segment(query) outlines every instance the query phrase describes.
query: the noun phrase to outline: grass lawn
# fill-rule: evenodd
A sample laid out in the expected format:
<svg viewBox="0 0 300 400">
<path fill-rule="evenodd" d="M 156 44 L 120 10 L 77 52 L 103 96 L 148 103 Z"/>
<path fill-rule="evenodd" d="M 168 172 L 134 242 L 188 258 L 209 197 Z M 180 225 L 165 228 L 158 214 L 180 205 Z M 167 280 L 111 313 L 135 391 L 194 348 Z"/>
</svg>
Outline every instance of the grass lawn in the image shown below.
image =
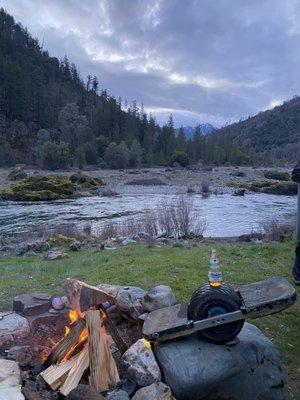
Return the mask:
<svg viewBox="0 0 300 400">
<path fill-rule="evenodd" d="M 0 311 L 11 309 L 11 300 L 14 295 L 34 291 L 45 291 L 52 294 L 58 294 L 63 293 L 63 284 L 66 277 L 75 277 L 92 284 L 106 283 L 125 284 L 134 284 L 146 289 L 158 284 L 167 284 L 171 286 L 177 295 L 178 300 L 187 300 L 198 285 L 207 282 L 210 249 L 209 245 L 201 245 L 190 249 L 165 246 L 149 248 L 143 245 L 136 245 L 109 251 L 96 252 L 92 249 L 82 250 L 78 253 L 70 252 L 68 259 L 53 261 L 46 261 L 40 256 L 0 258 Z M 294 255 L 294 244 L 290 241 L 282 243 L 230 245 L 225 243 L 217 246 L 220 259 L 222 263 L 224 280 L 233 285 L 257 281 L 277 275 L 281 275 L 291 281 L 291 267 Z M 300 308 L 299 303 L 284 312 L 252 321 L 277 345 L 290 376 L 289 385 L 295 387 L 300 380 Z M 297 287 L 298 297 L 300 293 L 300 287 Z"/>
</svg>

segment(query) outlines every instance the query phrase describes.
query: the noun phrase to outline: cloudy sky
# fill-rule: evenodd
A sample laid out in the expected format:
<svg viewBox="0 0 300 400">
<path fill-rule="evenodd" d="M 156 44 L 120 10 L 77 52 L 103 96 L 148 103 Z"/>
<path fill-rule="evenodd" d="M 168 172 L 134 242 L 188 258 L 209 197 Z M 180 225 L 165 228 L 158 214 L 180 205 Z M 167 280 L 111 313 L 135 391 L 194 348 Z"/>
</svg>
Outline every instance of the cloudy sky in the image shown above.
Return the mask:
<svg viewBox="0 0 300 400">
<path fill-rule="evenodd" d="M 300 92 L 300 1 L 294 0 L 76 0 L 0 0 L 0 4 L 30 31 L 51 54 L 60 58 L 66 54 L 78 67 L 83 77 L 89 73 L 97 75 L 102 86 L 115 96 L 131 101 L 135 99 L 153 113 L 161 124 L 172 111 L 176 125 L 209 122 L 218 126 L 272 107 Z"/>
</svg>

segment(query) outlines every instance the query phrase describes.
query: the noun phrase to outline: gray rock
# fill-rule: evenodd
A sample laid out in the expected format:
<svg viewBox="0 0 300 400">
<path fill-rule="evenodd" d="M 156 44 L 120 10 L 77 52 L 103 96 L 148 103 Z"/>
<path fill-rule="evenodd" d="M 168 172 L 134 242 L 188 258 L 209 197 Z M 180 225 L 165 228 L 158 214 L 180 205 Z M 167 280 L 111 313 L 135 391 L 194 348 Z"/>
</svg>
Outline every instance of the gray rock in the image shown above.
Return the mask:
<svg viewBox="0 0 300 400">
<path fill-rule="evenodd" d="M 107 394 L 105 398 L 107 400 L 130 400 L 128 393 L 122 390 L 116 390 L 112 392 Z"/>
<path fill-rule="evenodd" d="M 127 245 L 136 243 L 136 240 L 130 239 L 131 238 L 126 238 L 122 240 L 121 245 L 125 246 Z"/>
<path fill-rule="evenodd" d="M 80 384 L 68 394 L 67 399 L 70 400 L 105 400 L 105 398 L 93 388 L 91 386 L 87 385 Z"/>
<path fill-rule="evenodd" d="M 19 338 L 23 338 L 28 336 L 30 329 L 27 319 L 14 312 L 8 312 L 6 313 L 0 313 L 0 346 L 7 342 L 11 342 Z"/>
<path fill-rule="evenodd" d="M 17 256 L 21 256 L 24 255 L 29 252 L 44 252 L 49 250 L 50 248 L 49 244 L 45 241 L 35 241 L 37 242 L 23 244 L 19 245 L 13 249 L 13 255 Z"/>
<path fill-rule="evenodd" d="M 138 320 L 139 316 L 140 315 L 144 313 L 143 306 L 142 308 L 141 303 L 139 299 L 137 299 L 133 291 L 124 289 L 120 289 L 116 297 L 115 302 L 116 307 L 119 313 L 123 315 L 127 318 L 134 321 Z"/>
<path fill-rule="evenodd" d="M 200 339 L 197 334 L 180 340 L 161 344 L 155 348 L 156 359 L 163 373 L 165 382 L 171 389 L 177 400 L 221 400 L 225 399 L 236 400 L 284 400 L 283 387 L 285 380 L 285 374 L 277 351 L 271 341 L 264 336 L 260 330 L 251 324 L 245 323 L 244 327 L 239 336 L 239 342 L 236 346 L 217 345 Z"/>
<path fill-rule="evenodd" d="M 160 369 L 153 354 L 151 346 L 149 342 L 144 339 L 140 339 L 135 343 L 124 353 L 122 358 L 127 368 L 129 376 L 138 383 L 140 387 L 147 386 L 155 382 L 161 381 L 161 374 Z"/>
<path fill-rule="evenodd" d="M 68 258 L 68 254 L 63 252 L 59 250 L 52 250 L 50 251 L 43 257 L 47 260 L 52 260 Z"/>
<path fill-rule="evenodd" d="M 21 376 L 19 366 L 16 361 L 0 359 L 0 400 L 22 400 L 25 398 L 21 392 Z"/>
<path fill-rule="evenodd" d="M 35 348 L 31 346 L 25 345 L 27 346 L 15 346 L 9 349 L 7 356 L 8 359 L 16 361 L 21 367 L 33 366 L 34 364 L 38 359 L 39 355 Z"/>
<path fill-rule="evenodd" d="M 17 167 L 13 169 L 12 169 L 8 175 L 7 174 L 7 179 L 12 181 L 16 181 L 24 179 L 29 175 L 22 169 L 23 168 Z"/>
<path fill-rule="evenodd" d="M 235 196 L 244 196 L 245 194 L 245 189 L 236 189 L 233 193 L 232 195 Z"/>
<path fill-rule="evenodd" d="M 149 386 L 142 388 L 136 392 L 136 393 L 132 399 L 133 400 L 175 400 L 171 393 L 171 391 L 169 387 L 163 383 L 161 382 L 157 382 L 159 383 L 154 383 Z"/>
<path fill-rule="evenodd" d="M 176 300 L 171 288 L 169 286 L 165 285 L 159 285 L 148 291 L 141 301 L 143 307 L 145 311 L 149 312 L 176 304 Z"/>
<path fill-rule="evenodd" d="M 134 286 L 126 286 L 114 285 L 103 283 L 99 285 L 98 284 L 98 288 L 105 292 L 111 296 L 116 297 L 119 291 L 124 290 L 129 291 L 133 293 L 137 299 L 142 299 L 146 293 L 146 291 L 138 287 Z"/>
<path fill-rule="evenodd" d="M 51 298 L 48 294 L 38 293 L 32 293 L 30 294 L 26 294 L 18 295 L 13 298 L 13 311 L 20 313 L 26 316 L 30 316 L 39 314 L 48 311 L 51 305 L 50 298 Z"/>
<path fill-rule="evenodd" d="M 74 242 L 70 244 L 69 249 L 72 251 L 79 251 L 82 245 L 80 242 Z"/>
</svg>

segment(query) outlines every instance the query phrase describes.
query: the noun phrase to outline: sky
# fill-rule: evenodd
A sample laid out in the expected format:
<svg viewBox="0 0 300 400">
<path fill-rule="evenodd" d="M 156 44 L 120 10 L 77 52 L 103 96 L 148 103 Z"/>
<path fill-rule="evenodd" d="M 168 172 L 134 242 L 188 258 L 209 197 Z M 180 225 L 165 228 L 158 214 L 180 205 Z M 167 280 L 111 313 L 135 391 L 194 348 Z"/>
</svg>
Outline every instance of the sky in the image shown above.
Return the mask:
<svg viewBox="0 0 300 400">
<path fill-rule="evenodd" d="M 172 112 L 176 126 L 203 123 L 211 123 L 216 126 L 221 126 L 275 106 L 300 93 L 300 1 L 296 0 L 81 0 L 0 0 L 0 6 L 15 17 L 16 22 L 21 22 L 52 56 L 62 58 L 66 53 L 70 61 L 76 64 L 83 78 L 89 74 L 98 76 L 101 86 L 107 89 L 111 95 L 127 100 L 129 104 L 134 100 L 143 105 L 146 111 L 152 113 L 162 125 Z"/>
</svg>

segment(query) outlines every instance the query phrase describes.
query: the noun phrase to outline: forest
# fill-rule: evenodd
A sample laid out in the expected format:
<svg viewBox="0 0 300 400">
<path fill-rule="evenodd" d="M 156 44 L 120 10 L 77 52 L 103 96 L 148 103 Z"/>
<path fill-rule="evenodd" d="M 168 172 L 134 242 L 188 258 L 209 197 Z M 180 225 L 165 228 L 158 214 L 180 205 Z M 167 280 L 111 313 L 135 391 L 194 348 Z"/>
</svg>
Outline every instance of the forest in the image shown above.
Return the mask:
<svg viewBox="0 0 300 400">
<path fill-rule="evenodd" d="M 204 137 L 199 126 L 192 139 L 187 140 L 182 129 L 176 136 L 172 116 L 164 126 L 160 127 L 152 116 L 145 113 L 142 106 L 138 107 L 134 100 L 130 105 L 121 99 L 117 99 L 110 95 L 107 90 L 100 90 L 100 83 L 98 77 L 89 75 L 85 80 L 79 75 L 77 67 L 67 59 L 67 55 L 62 61 L 50 56 L 25 28 L 15 22 L 14 18 L 1 9 L 0 14 L 0 165 L 12 165 L 16 163 L 35 164 L 44 168 L 57 169 L 75 165 L 81 167 L 87 164 L 95 164 L 101 167 L 124 168 L 141 164 L 150 165 L 169 165 L 175 162 L 183 166 L 189 163 L 220 164 L 228 163 L 243 164 L 250 162 L 249 156 L 235 146 L 230 139 L 223 137 L 218 138 Z"/>
</svg>

